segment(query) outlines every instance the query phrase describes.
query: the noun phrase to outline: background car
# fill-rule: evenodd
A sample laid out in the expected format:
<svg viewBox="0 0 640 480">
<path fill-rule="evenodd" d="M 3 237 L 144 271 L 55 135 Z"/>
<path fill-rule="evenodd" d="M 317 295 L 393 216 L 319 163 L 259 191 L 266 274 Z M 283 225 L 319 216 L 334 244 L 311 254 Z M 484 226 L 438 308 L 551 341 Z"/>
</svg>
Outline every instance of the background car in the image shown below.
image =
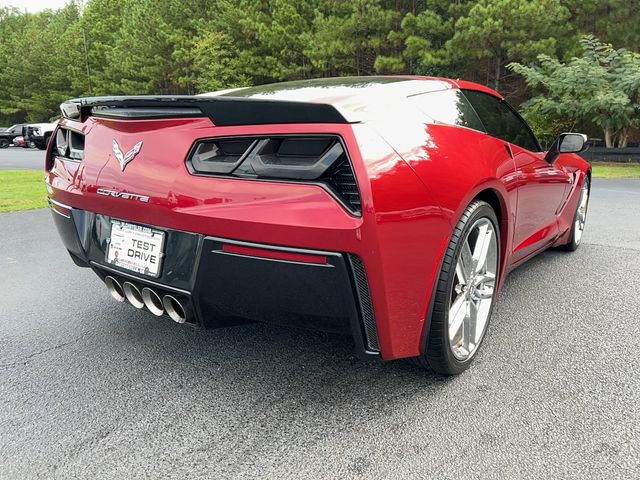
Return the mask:
<svg viewBox="0 0 640 480">
<path fill-rule="evenodd" d="M 523 118 L 496 92 L 477 83 L 439 78 L 397 76 L 309 80 L 223 91 L 195 97 L 104 97 L 71 100 L 62 105 L 64 116 L 47 153 L 47 181 L 54 221 L 75 263 L 94 269 L 115 299 L 179 322 L 214 328 L 246 321 L 260 321 L 352 334 L 359 352 L 389 360 L 404 358 L 444 374 L 457 374 L 468 368 L 485 336 L 495 300 L 508 272 L 550 246 L 576 250 L 582 239 L 590 189 L 590 165 L 575 154 L 586 148 L 587 136 L 566 132 L 545 153 Z"/>
<path fill-rule="evenodd" d="M 0 148 L 6 148 L 10 146 L 13 142 L 15 138 L 19 136 L 23 136 L 23 128 L 27 124 L 15 124 L 3 131 L 0 131 Z"/>
</svg>

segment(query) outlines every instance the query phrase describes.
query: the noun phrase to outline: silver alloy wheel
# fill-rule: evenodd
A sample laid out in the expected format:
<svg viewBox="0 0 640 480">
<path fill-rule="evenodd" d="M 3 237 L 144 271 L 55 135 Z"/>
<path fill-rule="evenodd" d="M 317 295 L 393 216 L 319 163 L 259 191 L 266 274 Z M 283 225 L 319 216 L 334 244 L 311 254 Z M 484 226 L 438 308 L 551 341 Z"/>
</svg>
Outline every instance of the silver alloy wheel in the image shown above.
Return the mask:
<svg viewBox="0 0 640 480">
<path fill-rule="evenodd" d="M 575 244 L 579 245 L 584 231 L 586 219 L 587 212 L 587 208 L 589 196 L 589 186 L 588 181 L 586 178 L 581 189 L 580 198 L 576 215 L 575 220 L 574 230 Z"/>
<path fill-rule="evenodd" d="M 490 314 L 496 282 L 498 258 L 498 245 L 496 237 L 496 232 L 492 223 L 488 218 L 482 217 L 475 222 L 463 240 L 461 248 L 456 261 L 456 272 L 452 287 L 448 323 L 448 337 L 451 350 L 457 360 L 466 361 L 474 354 L 484 335 Z"/>
</svg>

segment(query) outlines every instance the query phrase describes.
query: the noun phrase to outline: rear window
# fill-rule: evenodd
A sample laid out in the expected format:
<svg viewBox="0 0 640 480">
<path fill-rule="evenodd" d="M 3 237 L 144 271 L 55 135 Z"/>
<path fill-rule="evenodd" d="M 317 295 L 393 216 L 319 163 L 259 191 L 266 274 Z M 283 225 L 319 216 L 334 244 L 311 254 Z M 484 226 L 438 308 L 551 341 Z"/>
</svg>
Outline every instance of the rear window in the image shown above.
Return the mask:
<svg viewBox="0 0 640 480">
<path fill-rule="evenodd" d="M 482 132 L 486 132 L 483 125 L 474 109 L 468 100 L 460 90 L 456 89 L 448 89 L 411 96 L 407 99 L 416 106 L 422 112 L 437 122 L 453 125 L 461 126 L 477 130 Z"/>
<path fill-rule="evenodd" d="M 519 146 L 534 152 L 540 150 L 538 143 L 530 129 L 526 124 L 507 102 L 499 99 L 493 96 L 479 91 L 468 90 L 463 93 L 465 93 L 481 120 L 488 134 Z"/>
</svg>

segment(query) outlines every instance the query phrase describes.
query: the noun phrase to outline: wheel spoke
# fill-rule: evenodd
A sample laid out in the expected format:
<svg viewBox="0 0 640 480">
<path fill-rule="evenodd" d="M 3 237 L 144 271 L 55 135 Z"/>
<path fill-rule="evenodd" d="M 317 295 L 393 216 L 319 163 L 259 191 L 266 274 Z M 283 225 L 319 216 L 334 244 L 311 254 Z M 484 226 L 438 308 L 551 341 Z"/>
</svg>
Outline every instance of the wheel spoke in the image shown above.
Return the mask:
<svg viewBox="0 0 640 480">
<path fill-rule="evenodd" d="M 470 277 L 473 272 L 474 265 L 474 261 L 470 247 L 468 241 L 464 241 L 461 250 L 456 266 L 457 270 L 456 271 L 460 270 L 462 275 L 464 275 L 464 280 L 463 284 L 468 283 Z"/>
<path fill-rule="evenodd" d="M 468 308 L 469 314 L 465 318 L 464 322 L 462 343 L 465 350 L 470 353 L 474 350 L 476 341 L 476 336 L 478 312 L 475 302 L 469 300 L 468 304 Z"/>
<path fill-rule="evenodd" d="M 467 300 L 464 294 L 460 294 L 456 299 L 452 305 L 449 312 L 449 339 L 453 341 L 462 327 L 465 319 L 467 316 Z"/>
<path fill-rule="evenodd" d="M 477 344 L 480 340 L 480 338 L 485 328 L 486 323 L 489 317 L 489 312 L 492 302 L 490 298 L 479 300 L 477 307 L 476 328 L 474 336 L 474 343 Z"/>
<path fill-rule="evenodd" d="M 466 285 L 468 282 L 468 277 L 465 272 L 463 264 L 461 259 L 460 257 L 456 263 L 456 275 L 458 279 L 458 284 L 461 285 Z"/>
<path fill-rule="evenodd" d="M 475 268 L 475 272 L 478 273 L 482 271 L 485 266 L 493 232 L 488 223 L 479 227 L 478 232 L 478 237 L 477 237 L 473 252 L 473 257 Z"/>
</svg>

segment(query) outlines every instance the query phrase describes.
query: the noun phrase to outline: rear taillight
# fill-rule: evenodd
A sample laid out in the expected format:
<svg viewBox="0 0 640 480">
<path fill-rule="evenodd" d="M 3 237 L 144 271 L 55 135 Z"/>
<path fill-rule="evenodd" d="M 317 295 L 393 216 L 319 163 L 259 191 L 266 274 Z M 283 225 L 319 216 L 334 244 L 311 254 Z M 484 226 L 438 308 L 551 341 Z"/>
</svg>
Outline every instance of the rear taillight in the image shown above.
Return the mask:
<svg viewBox="0 0 640 480">
<path fill-rule="evenodd" d="M 73 161 L 78 162 L 82 161 L 84 157 L 85 138 L 83 133 L 63 127 L 58 127 L 54 132 L 49 142 L 50 154 L 46 160 L 46 170 L 49 171 L 53 168 L 56 158 L 62 158 Z"/>
<path fill-rule="evenodd" d="M 73 160 L 82 160 L 84 156 L 84 146 L 85 140 L 84 135 L 76 131 L 60 127 L 57 131 L 55 137 L 55 143 L 52 154 L 55 155 Z"/>
<path fill-rule="evenodd" d="M 255 179 L 306 182 L 322 185 L 334 195 L 350 212 L 357 215 L 361 214 L 361 201 L 353 169 L 341 139 L 337 136 L 317 135 L 293 135 L 289 136 L 264 136 L 216 138 L 199 140 L 192 148 L 187 160 L 188 168 L 192 174 L 205 175 L 221 175 Z"/>
<path fill-rule="evenodd" d="M 194 171 L 198 173 L 227 174 L 233 172 L 244 159 L 246 156 L 245 154 L 258 141 L 253 139 L 222 139 L 216 140 L 204 141 L 197 143 L 190 157 L 190 165 Z"/>
</svg>

